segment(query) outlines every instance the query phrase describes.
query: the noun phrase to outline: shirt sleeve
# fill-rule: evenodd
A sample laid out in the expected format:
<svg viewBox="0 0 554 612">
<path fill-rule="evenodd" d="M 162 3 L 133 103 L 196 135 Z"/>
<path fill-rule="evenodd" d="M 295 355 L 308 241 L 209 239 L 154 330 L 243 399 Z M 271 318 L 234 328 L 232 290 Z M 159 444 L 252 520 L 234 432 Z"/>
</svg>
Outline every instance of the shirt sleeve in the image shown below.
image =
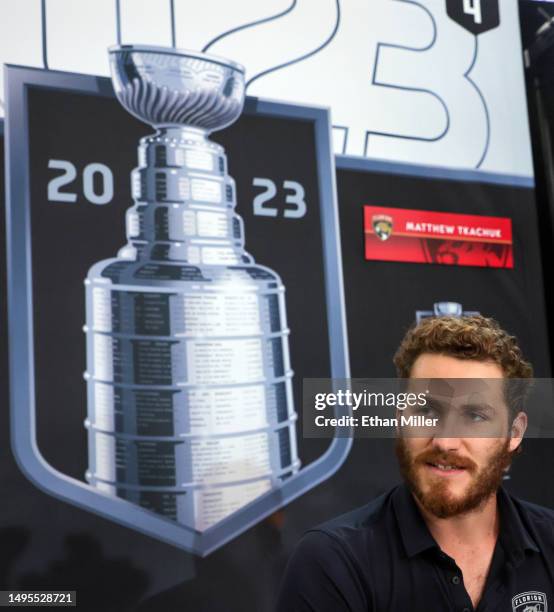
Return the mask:
<svg viewBox="0 0 554 612">
<path fill-rule="evenodd" d="M 372 612 L 372 608 L 368 602 L 356 569 L 339 540 L 323 531 L 309 531 L 300 541 L 289 560 L 281 586 L 276 608 L 276 612 Z"/>
</svg>

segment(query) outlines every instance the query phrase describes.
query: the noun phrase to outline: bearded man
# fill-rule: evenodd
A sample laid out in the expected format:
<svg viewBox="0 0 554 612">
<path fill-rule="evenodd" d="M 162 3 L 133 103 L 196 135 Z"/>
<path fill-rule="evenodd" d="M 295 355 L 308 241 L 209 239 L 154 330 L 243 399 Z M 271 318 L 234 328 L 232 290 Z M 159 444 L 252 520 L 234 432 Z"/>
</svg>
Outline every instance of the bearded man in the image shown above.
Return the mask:
<svg viewBox="0 0 554 612">
<path fill-rule="evenodd" d="M 414 410 L 428 416 L 439 417 L 443 427 L 439 430 L 400 428 L 395 447 L 404 483 L 367 505 L 305 533 L 288 563 L 277 606 L 278 612 L 471 612 L 545 610 L 554 605 L 554 511 L 512 498 L 500 484 L 521 444 L 527 425 L 527 415 L 521 409 L 533 368 L 524 359 L 516 341 L 492 319 L 477 317 L 443 317 L 426 319 L 407 333 L 394 358 L 397 371 L 408 387 L 429 386 L 429 403 Z"/>
</svg>

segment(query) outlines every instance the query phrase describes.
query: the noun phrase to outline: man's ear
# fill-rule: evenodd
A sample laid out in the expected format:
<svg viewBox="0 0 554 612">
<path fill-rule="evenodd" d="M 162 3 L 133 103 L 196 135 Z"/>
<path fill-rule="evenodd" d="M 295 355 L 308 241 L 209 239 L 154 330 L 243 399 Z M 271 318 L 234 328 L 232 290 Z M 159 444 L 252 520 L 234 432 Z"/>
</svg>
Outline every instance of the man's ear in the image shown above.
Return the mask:
<svg viewBox="0 0 554 612">
<path fill-rule="evenodd" d="M 510 451 L 514 451 L 520 446 L 528 424 L 528 418 L 526 412 L 519 412 L 514 419 L 511 426 L 510 433 L 510 438 L 509 447 Z"/>
</svg>

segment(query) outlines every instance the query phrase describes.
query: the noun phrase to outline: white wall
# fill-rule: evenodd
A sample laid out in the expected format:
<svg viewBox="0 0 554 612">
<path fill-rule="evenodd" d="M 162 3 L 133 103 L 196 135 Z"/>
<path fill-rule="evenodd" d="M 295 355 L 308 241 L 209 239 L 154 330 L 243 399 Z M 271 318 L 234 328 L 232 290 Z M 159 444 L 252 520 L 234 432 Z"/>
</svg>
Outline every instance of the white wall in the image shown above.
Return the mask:
<svg viewBox="0 0 554 612">
<path fill-rule="evenodd" d="M 296 0 L 175 0 L 175 23 L 177 46 L 198 50 L 219 35 L 235 27 L 281 13 L 281 17 L 228 35 L 211 45 L 210 52 L 237 60 L 247 67 L 247 79 L 310 52 L 329 40 L 337 24 L 336 33 L 324 48 L 307 59 L 255 79 L 247 91 L 252 95 L 331 107 L 335 134 L 335 151 L 355 155 L 460 168 L 471 168 L 532 177 L 532 166 L 518 19 L 517 0 L 500 0 L 500 26 L 476 37 L 446 16 L 445 0 Z M 109 75 L 106 48 L 116 42 L 116 0 L 47 0 L 47 52 L 50 69 Z M 0 0 L 0 62 L 42 67 L 40 0 Z M 121 30 L 123 43 L 171 44 L 170 0 L 121 0 Z"/>
</svg>

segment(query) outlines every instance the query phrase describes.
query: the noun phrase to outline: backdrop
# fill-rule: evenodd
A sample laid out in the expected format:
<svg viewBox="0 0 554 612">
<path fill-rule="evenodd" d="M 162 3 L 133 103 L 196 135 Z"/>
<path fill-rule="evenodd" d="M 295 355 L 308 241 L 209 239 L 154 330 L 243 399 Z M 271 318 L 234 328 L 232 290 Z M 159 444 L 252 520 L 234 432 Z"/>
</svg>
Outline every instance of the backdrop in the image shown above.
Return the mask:
<svg viewBox="0 0 554 612">
<path fill-rule="evenodd" d="M 232 12 L 213 2 L 203 3 L 189 20 L 185 2 L 162 4 L 101 1 L 89 6 L 54 0 L 41 15 L 39 3 L 20 2 L 0 19 L 2 60 L 95 74 L 106 74 L 106 46 L 116 41 L 171 44 L 225 54 L 247 64 L 250 94 L 313 106 L 329 105 L 336 158 L 336 180 L 349 360 L 352 376 L 393 377 L 392 354 L 419 310 L 432 310 L 435 303 L 448 300 L 495 318 L 518 338 L 538 376 L 551 376 L 551 367 L 522 72 L 516 3 L 506 3 L 480 17 L 463 13 L 463 2 L 401 1 L 315 3 L 309 2 L 235 3 Z M 81 609 L 146 610 L 271 610 L 287 558 L 305 529 L 369 501 L 399 481 L 391 440 L 357 440 L 339 472 L 203 559 L 42 493 L 21 474 L 10 447 L 5 264 L 0 267 L 0 480 L 4 501 L 0 510 L 0 588 L 76 589 Z M 128 173 L 136 164 L 136 140 L 152 130 L 123 112 L 104 84 L 102 96 L 56 90 L 30 89 L 24 110 L 30 130 L 18 135 L 28 150 L 30 181 L 27 185 L 32 217 L 33 308 L 38 446 L 50 465 L 83 482 L 87 464 L 85 369 L 84 276 L 91 263 L 113 255 L 124 242 L 124 211 L 132 204 Z M 251 113 L 214 138 L 226 147 L 230 173 L 237 181 L 238 211 L 245 221 L 246 248 L 260 262 L 278 271 L 286 288 L 297 412 L 303 376 L 329 376 L 333 350 L 328 336 L 329 304 L 322 251 L 325 237 L 321 222 L 322 187 L 313 122 L 304 119 L 268 120 Z M 498 217 L 511 221 L 513 240 L 513 268 L 464 266 L 367 260 L 365 254 L 364 206 Z M 554 491 L 541 475 L 554 458 L 551 441 L 529 440 L 505 482 L 510 491 L 531 501 L 554 507 Z M 87 200 L 81 175 L 90 163 L 102 163 L 113 176 L 113 196 L 100 207 Z M 77 176 L 60 190 L 77 196 L 72 204 L 50 199 L 49 184 L 62 173 L 48 165 L 51 158 L 71 163 Z M 308 211 L 301 219 L 287 219 L 286 180 L 302 184 Z M 270 180 L 277 190 L 269 205 L 277 210 L 275 217 L 255 215 L 254 200 L 263 191 L 254 178 Z M 304 439 L 298 427 L 298 451 L 304 465 L 321 455 L 329 442 Z M 269 44 L 286 25 L 291 45 Z M 4 213 L 0 217 L 0 252 L 5 252 Z M 4 151 L 2 146 L 0 189 L 4 193 Z M 66 75 L 69 85 L 83 77 Z M 106 186 L 95 182 L 96 193 Z"/>
</svg>

